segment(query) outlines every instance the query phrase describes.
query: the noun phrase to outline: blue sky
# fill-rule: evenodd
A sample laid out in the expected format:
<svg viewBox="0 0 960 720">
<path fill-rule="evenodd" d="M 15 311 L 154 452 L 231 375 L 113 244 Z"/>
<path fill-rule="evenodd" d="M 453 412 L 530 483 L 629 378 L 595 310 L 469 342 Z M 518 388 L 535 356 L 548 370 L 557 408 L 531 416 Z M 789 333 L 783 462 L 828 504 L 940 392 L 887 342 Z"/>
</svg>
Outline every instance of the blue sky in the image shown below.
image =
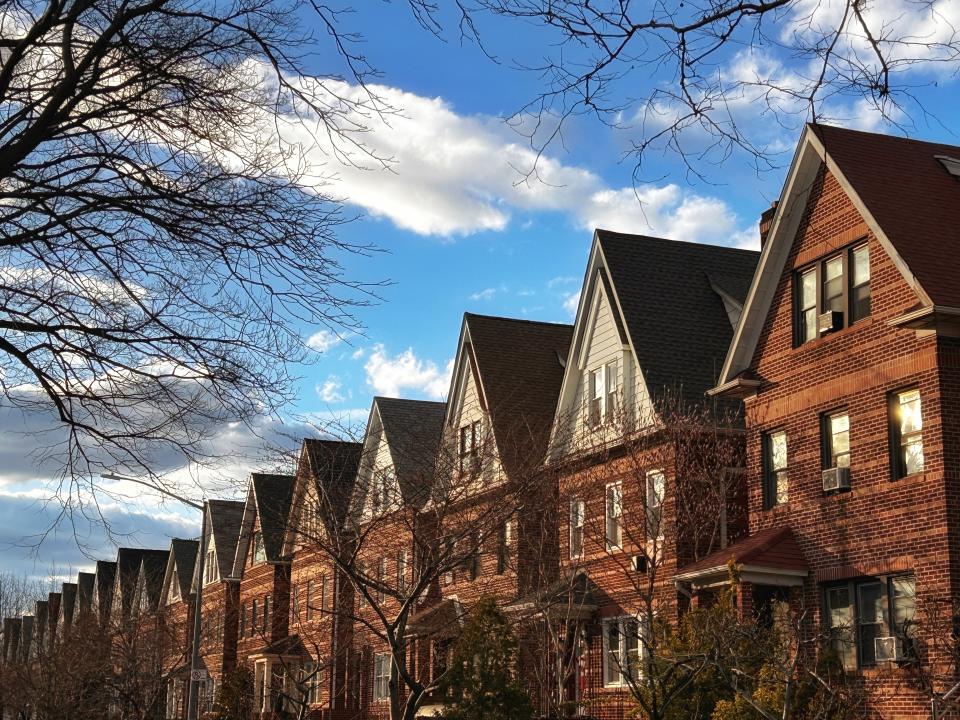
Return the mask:
<svg viewBox="0 0 960 720">
<path fill-rule="evenodd" d="M 366 142 L 392 161 L 390 171 L 325 164 L 321 173 L 334 177 L 323 189 L 346 199 L 348 211 L 361 216 L 340 230 L 345 240 L 374 244 L 382 250 L 371 257 L 345 257 L 345 273 L 356 280 L 389 281 L 376 305 L 358 311 L 364 333 L 339 336 L 329 328 L 303 327 L 321 353 L 315 365 L 303 368 L 298 404 L 290 412 L 322 419 L 337 415 L 363 422 L 373 394 L 443 399 L 463 311 L 570 323 L 594 227 L 702 242 L 757 247 L 756 223 L 760 212 L 776 197 L 804 118 L 802 113 L 775 120 L 748 94 L 738 97 L 731 110 L 757 141 L 779 149 L 776 169 L 758 174 L 748 156 L 735 154 L 720 165 L 703 165 L 707 179 L 694 181 L 676 156 L 661 152 L 648 157 L 639 182 L 634 183 L 634 160 L 623 157 L 635 130 L 614 130 L 589 117 L 573 117 L 561 143 L 551 144 L 537 165 L 544 182 L 524 182 L 520 171 L 531 169 L 534 156 L 526 141 L 504 122 L 540 89 L 538 74 L 514 69 L 518 62 L 532 62 L 549 50 L 548 37 L 524 23 L 493 22 L 480 27 L 497 64 L 448 27 L 440 40 L 417 26 L 404 2 L 367 2 L 343 22 L 364 32 L 366 56 L 381 71 L 375 89 L 397 113 L 370 121 Z M 36 554 L 23 539 L 50 526 L 56 506 L 41 502 L 50 496 L 48 468 L 26 452 L 22 436 L 8 436 L 0 445 L 0 566 L 44 575 L 54 563 L 60 570 L 88 565 L 90 556 L 113 553 L 94 519 L 77 514 L 87 555 L 77 549 L 68 522 Z M 191 535 L 193 517 L 182 509 L 121 487 L 131 501 L 107 504 L 105 512 L 127 544 L 163 547 L 169 536 Z M 955 64 L 929 72 L 914 69 L 908 79 L 928 117 L 898 118 L 917 137 L 960 143 L 940 121 L 957 116 Z M 780 49 L 735 47 L 717 72 L 786 79 L 801 71 Z M 854 100 L 840 97 L 831 108 L 839 123 L 880 131 L 897 131 Z M 232 426 L 220 429 L 218 443 L 240 457 L 257 442 L 245 430 Z M 220 471 L 219 479 L 238 486 L 256 461 L 239 460 Z M 637 94 L 668 80 L 645 71 L 633 81 Z M 320 53 L 307 60 L 307 71 L 323 73 L 330 56 Z M 0 416 L 6 427 L 22 431 L 23 420 Z M 882 0 L 881 10 L 897 4 L 906 0 Z M 940 4 L 957 14 L 957 0 Z M 213 485 L 207 474 L 199 473 L 206 488 Z"/>
</svg>

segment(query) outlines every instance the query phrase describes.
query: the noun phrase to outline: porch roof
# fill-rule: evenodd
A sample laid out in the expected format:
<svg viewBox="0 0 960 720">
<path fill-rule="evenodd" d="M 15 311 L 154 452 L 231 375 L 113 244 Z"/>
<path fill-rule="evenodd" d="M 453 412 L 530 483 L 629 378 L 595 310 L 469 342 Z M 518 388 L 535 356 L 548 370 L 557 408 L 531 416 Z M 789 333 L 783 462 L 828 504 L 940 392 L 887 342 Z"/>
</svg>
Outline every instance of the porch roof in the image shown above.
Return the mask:
<svg viewBox="0 0 960 720">
<path fill-rule="evenodd" d="M 789 525 L 761 530 L 746 538 L 683 568 L 674 577 L 674 581 L 690 583 L 695 587 L 704 587 L 722 585 L 728 581 L 730 562 L 738 567 L 743 581 L 759 584 L 786 586 L 801 585 L 809 570 L 806 560 L 793 532 Z"/>
</svg>

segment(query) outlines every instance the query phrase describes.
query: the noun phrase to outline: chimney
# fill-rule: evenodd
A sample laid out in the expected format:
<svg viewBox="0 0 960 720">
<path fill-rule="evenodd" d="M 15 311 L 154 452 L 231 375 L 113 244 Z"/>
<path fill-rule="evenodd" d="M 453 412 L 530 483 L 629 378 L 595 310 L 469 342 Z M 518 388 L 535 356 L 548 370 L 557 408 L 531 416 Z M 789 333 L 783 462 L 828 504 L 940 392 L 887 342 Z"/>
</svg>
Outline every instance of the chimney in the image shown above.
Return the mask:
<svg viewBox="0 0 960 720">
<path fill-rule="evenodd" d="M 765 244 L 765 243 L 771 227 L 773 218 L 779 201 L 774 199 L 769 208 L 761 213 L 759 224 L 760 238 L 761 250 Z"/>
</svg>

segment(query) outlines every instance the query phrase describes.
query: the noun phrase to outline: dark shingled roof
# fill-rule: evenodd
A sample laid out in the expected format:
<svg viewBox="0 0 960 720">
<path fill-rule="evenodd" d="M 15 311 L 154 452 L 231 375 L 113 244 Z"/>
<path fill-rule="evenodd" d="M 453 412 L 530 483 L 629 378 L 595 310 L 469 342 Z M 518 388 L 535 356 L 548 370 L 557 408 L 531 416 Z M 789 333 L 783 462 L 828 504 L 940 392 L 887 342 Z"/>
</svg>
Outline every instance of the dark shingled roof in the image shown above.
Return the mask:
<svg viewBox="0 0 960 720">
<path fill-rule="evenodd" d="M 356 480 L 363 449 L 362 443 L 306 438 L 303 442 L 302 452 L 308 460 L 313 480 L 328 499 L 334 515 L 329 520 L 337 524 L 342 523 L 346 516 Z"/>
<path fill-rule="evenodd" d="M 99 618 L 101 625 L 105 624 L 110 614 L 112 599 L 112 592 L 114 584 L 117 564 L 113 561 L 101 561 L 96 562 L 95 581 L 95 589 L 98 606 Z"/>
<path fill-rule="evenodd" d="M 610 276 L 611 283 L 622 310 L 626 327 L 649 391 L 655 399 L 675 398 L 687 405 L 702 405 L 705 392 L 715 385 L 732 339 L 733 330 L 721 298 L 711 286 L 711 281 L 743 304 L 759 259 L 759 252 L 596 230 L 597 236 Z"/>
<path fill-rule="evenodd" d="M 162 562 L 166 562 L 168 550 L 156 550 L 125 548 L 118 549 L 115 583 L 120 583 L 122 606 L 121 611 L 125 618 L 130 612 L 133 594 L 135 590 L 144 558 L 162 558 Z"/>
<path fill-rule="evenodd" d="M 21 617 L 21 632 L 20 655 L 23 658 L 29 657 L 30 647 L 33 641 L 33 633 L 35 617 L 26 615 Z"/>
<path fill-rule="evenodd" d="M 93 598 L 93 593 L 95 585 L 95 573 L 79 572 L 77 578 L 77 595 L 75 603 L 73 616 L 74 620 L 84 613 L 89 612 Z"/>
<path fill-rule="evenodd" d="M 190 593 L 190 587 L 199 549 L 199 541 L 174 538 L 171 542 L 170 552 L 177 572 L 177 578 L 179 585 L 180 598 L 187 598 Z"/>
<path fill-rule="evenodd" d="M 61 596 L 60 615 L 62 619 L 62 623 L 64 627 L 69 626 L 72 621 L 77 592 L 77 584 L 64 582 L 61 588 Z"/>
<path fill-rule="evenodd" d="M 420 507 L 428 498 L 435 474 L 437 457 L 442 435 L 446 404 L 442 402 L 389 398 L 378 396 L 373 399 L 382 422 L 383 432 L 389 447 L 401 493 L 405 503 L 414 507 Z"/>
<path fill-rule="evenodd" d="M 47 600 L 37 600 L 35 604 L 34 616 L 36 617 L 37 626 L 35 630 L 38 644 L 41 642 L 46 634 L 49 624 L 48 610 L 49 604 Z"/>
<path fill-rule="evenodd" d="M 813 124 L 812 129 L 840 170 L 927 293 L 935 305 L 960 307 L 960 179 L 951 175 L 934 156 L 943 155 L 960 160 L 960 147 Z"/>
<path fill-rule="evenodd" d="M 281 560 L 284 541 L 294 489 L 295 479 L 292 475 L 253 473 L 251 477 L 252 490 L 260 525 L 267 560 L 275 562 Z"/>
<path fill-rule="evenodd" d="M 564 374 L 563 361 L 567 356 L 573 330 L 571 325 L 523 320 L 465 313 L 464 322 L 469 331 L 472 353 L 480 379 L 501 463 L 508 474 L 522 472 L 524 468 L 538 466 L 545 452 Z"/>
<path fill-rule="evenodd" d="M 163 580 L 169 557 L 168 549 L 161 554 L 144 556 L 141 566 L 141 573 L 145 581 L 148 601 L 150 610 L 155 609 L 159 603 Z"/>
<path fill-rule="evenodd" d="M 54 634 L 59 621 L 59 611 L 62 597 L 60 592 L 49 592 L 47 598 L 49 626 L 48 631 Z"/>
<path fill-rule="evenodd" d="M 211 527 L 219 570 L 219 577 L 223 579 L 232 576 L 232 567 L 235 556 L 240 533 L 245 503 L 239 501 L 207 500 L 211 522 Z"/>
</svg>

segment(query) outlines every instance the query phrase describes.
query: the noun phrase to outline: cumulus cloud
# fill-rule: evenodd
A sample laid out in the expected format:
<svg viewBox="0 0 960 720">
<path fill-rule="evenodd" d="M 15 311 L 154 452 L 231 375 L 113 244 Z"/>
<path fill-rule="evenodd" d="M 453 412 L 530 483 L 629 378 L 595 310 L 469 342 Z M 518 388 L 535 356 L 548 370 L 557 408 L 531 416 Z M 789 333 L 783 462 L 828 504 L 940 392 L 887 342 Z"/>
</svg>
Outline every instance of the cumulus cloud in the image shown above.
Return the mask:
<svg viewBox="0 0 960 720">
<path fill-rule="evenodd" d="M 473 301 L 488 301 L 492 299 L 497 292 L 497 288 L 485 288 L 483 290 L 473 293 L 468 298 Z"/>
<path fill-rule="evenodd" d="M 321 384 L 317 386 L 316 390 L 318 395 L 324 402 L 331 403 L 338 403 L 343 401 L 345 397 L 342 393 L 342 382 L 335 376 L 331 375 Z"/>
<path fill-rule="evenodd" d="M 582 291 L 578 290 L 576 292 L 568 294 L 564 299 L 563 304 L 564 309 L 571 318 L 575 316 L 577 311 Z"/>
<path fill-rule="evenodd" d="M 318 352 L 325 352 L 336 345 L 342 342 L 342 338 L 330 330 L 323 329 L 312 334 L 306 341 L 307 346 Z"/>
<path fill-rule="evenodd" d="M 498 117 L 459 114 L 443 97 L 425 97 L 388 86 L 374 86 L 370 89 L 396 113 L 358 115 L 347 120 L 365 128 L 361 140 L 373 157 L 358 150 L 339 148 L 351 161 L 331 175 L 307 174 L 305 185 L 315 184 L 374 216 L 388 220 L 398 227 L 423 235 L 449 237 L 505 229 L 516 212 L 553 212 L 567 215 L 576 225 L 590 230 L 598 223 L 611 230 L 662 235 L 677 231 L 691 233 L 679 239 L 725 243 L 724 232 L 737 218 L 720 199 L 700 195 L 675 185 L 645 185 L 638 189 L 611 187 L 594 172 L 536 152 L 520 141 Z M 278 120 L 283 139 L 301 146 L 306 164 L 329 171 L 327 161 L 334 149 L 310 134 L 310 127 L 291 115 Z M 366 97 L 366 91 L 342 82 L 334 88 L 342 97 L 361 103 Z M 522 178 L 517 169 L 537 168 L 536 177 Z M 689 214 L 694 211 L 705 213 L 701 222 L 690 222 Z M 389 159 L 388 170 L 374 158 Z M 311 78 L 301 78 L 300 82 L 310 86 Z"/>
<path fill-rule="evenodd" d="M 408 348 L 400 354 L 390 355 L 383 344 L 377 344 L 372 349 L 364 366 L 368 385 L 376 394 L 395 397 L 411 394 L 433 399 L 442 399 L 448 390 L 454 359 L 450 359 L 442 370 L 435 362 L 417 357 L 412 348 Z"/>
</svg>

